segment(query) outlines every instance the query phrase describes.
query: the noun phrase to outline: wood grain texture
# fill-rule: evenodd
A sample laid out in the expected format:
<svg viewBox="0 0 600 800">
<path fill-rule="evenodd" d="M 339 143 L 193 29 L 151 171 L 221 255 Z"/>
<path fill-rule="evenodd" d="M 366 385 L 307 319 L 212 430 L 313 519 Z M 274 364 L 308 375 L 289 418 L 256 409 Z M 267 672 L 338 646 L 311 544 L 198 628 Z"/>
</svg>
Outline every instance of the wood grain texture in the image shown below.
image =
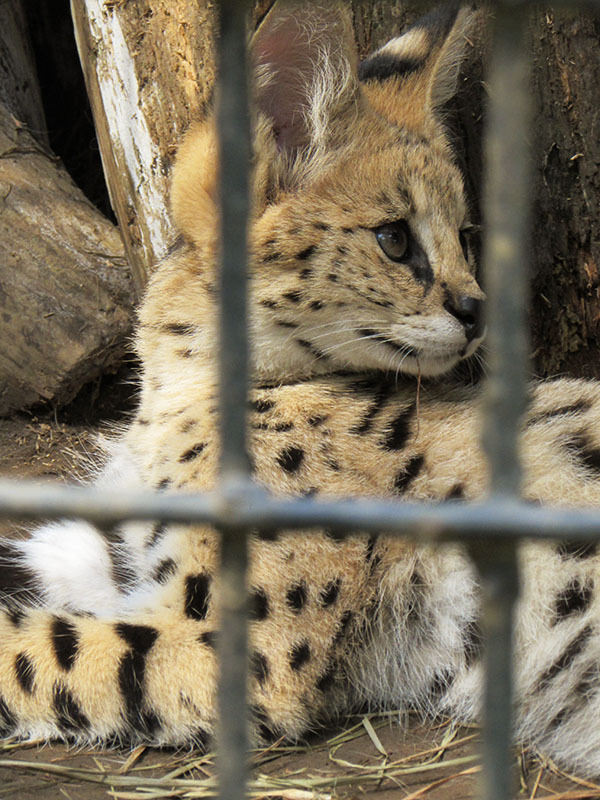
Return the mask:
<svg viewBox="0 0 600 800">
<path fill-rule="evenodd" d="M 213 39 L 213 12 L 211 3 L 192 0 L 142 0 L 134 3 L 106 2 L 99 0 L 71 0 L 78 46 L 96 126 L 106 179 L 114 211 L 118 220 L 139 297 L 153 266 L 165 253 L 170 243 L 171 231 L 168 210 L 169 175 L 177 145 L 192 119 L 203 117 L 210 102 L 214 80 Z"/>
<path fill-rule="evenodd" d="M 45 401 L 61 404 L 72 398 L 85 382 L 91 380 L 124 355 L 132 321 L 132 287 L 121 241 L 116 228 L 94 208 L 75 185 L 57 159 L 31 136 L 5 107 L 0 107 L 0 416 Z"/>
</svg>

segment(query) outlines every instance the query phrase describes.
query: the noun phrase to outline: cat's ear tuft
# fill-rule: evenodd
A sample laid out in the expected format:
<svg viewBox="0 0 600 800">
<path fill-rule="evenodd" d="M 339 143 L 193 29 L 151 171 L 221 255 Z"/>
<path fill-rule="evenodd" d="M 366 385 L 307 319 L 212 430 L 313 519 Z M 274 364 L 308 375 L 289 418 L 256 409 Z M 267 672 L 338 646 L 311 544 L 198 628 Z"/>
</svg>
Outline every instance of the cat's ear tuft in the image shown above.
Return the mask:
<svg viewBox="0 0 600 800">
<path fill-rule="evenodd" d="M 253 38 L 251 47 L 256 73 L 255 97 L 258 111 L 269 127 L 279 153 L 286 157 L 289 163 L 315 156 L 318 151 L 336 146 L 336 139 L 343 138 L 343 116 L 358 97 L 357 66 L 353 33 L 348 13 L 339 2 L 283 2 L 279 1 L 266 16 Z"/>
</svg>

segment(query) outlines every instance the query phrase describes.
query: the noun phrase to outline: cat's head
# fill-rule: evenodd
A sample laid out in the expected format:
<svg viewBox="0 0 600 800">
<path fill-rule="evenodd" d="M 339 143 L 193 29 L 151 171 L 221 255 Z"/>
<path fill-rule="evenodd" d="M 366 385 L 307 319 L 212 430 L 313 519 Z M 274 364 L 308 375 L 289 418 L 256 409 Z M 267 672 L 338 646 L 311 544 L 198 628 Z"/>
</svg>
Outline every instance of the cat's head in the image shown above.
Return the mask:
<svg viewBox="0 0 600 800">
<path fill-rule="evenodd" d="M 433 376 L 446 372 L 475 350 L 482 338 L 481 309 L 483 294 L 475 279 L 466 241 L 470 225 L 461 174 L 454 162 L 439 113 L 455 90 L 471 12 L 445 9 L 426 16 L 359 65 L 349 15 L 339 3 L 276 3 L 253 38 L 252 49 L 256 72 L 254 142 L 253 218 L 250 232 L 252 348 L 255 369 L 264 378 L 285 379 L 340 370 L 381 370 Z M 189 136 L 178 159 L 173 192 L 174 218 L 185 236 L 202 250 L 217 221 L 214 130 L 210 121 Z"/>
</svg>

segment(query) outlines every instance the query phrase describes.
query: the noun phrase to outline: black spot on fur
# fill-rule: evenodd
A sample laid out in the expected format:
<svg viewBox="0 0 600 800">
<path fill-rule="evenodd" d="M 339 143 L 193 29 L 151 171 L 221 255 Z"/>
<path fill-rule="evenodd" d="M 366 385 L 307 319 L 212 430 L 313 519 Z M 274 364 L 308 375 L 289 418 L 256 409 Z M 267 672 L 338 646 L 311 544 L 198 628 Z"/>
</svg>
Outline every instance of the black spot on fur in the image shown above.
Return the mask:
<svg viewBox="0 0 600 800">
<path fill-rule="evenodd" d="M 199 642 L 203 644 L 212 649 L 216 649 L 216 631 L 204 631 L 198 638 Z"/>
<path fill-rule="evenodd" d="M 557 546 L 556 550 L 558 555 L 565 559 L 569 559 L 573 558 L 579 560 L 587 559 L 596 555 L 598 550 L 598 546 L 596 542 L 583 543 L 577 542 L 560 542 Z"/>
<path fill-rule="evenodd" d="M 420 69 L 423 63 L 423 59 L 407 58 L 403 58 L 390 54 L 382 53 L 378 53 L 362 62 L 359 66 L 358 76 L 360 81 L 383 81 L 393 78 L 400 78 L 412 73 Z"/>
<path fill-rule="evenodd" d="M 460 484 L 456 484 L 447 494 L 445 498 L 446 501 L 461 500 L 465 499 L 464 487 Z"/>
<path fill-rule="evenodd" d="M 196 331 L 196 327 L 190 324 L 174 323 L 170 323 L 163 326 L 163 331 L 173 334 L 178 335 L 183 335 L 194 334 Z"/>
<path fill-rule="evenodd" d="M 294 341 L 301 347 L 309 352 L 313 356 L 318 359 L 327 360 L 328 356 L 320 350 L 314 345 L 310 342 L 304 339 L 295 339 Z"/>
<path fill-rule="evenodd" d="M 295 613 L 300 613 L 306 604 L 307 598 L 307 587 L 305 582 L 301 581 L 288 589 L 286 596 L 286 602 L 289 608 Z"/>
<path fill-rule="evenodd" d="M 180 456 L 179 461 L 181 463 L 189 462 L 197 457 L 202 453 L 206 446 L 206 442 L 201 442 L 196 444 L 191 448 L 186 451 Z"/>
<path fill-rule="evenodd" d="M 414 404 L 407 409 L 391 421 L 386 431 L 386 437 L 382 440 L 381 445 L 385 449 L 391 451 L 397 451 L 403 449 L 408 441 L 411 429 L 411 423 L 415 413 L 416 405 Z"/>
<path fill-rule="evenodd" d="M 18 599 L 28 604 L 41 598 L 36 588 L 38 581 L 36 574 L 18 562 L 18 554 L 9 542 L 0 541 L 0 591 L 14 600 Z"/>
<path fill-rule="evenodd" d="M 154 644 L 159 635 L 157 630 L 151 626 L 130 624 L 131 623 L 120 622 L 115 625 L 115 629 L 118 635 L 135 651 L 145 656 Z"/>
<path fill-rule="evenodd" d="M 168 525 L 163 522 L 157 522 L 152 527 L 148 541 L 148 546 L 153 546 L 159 542 L 163 537 L 168 530 Z"/>
<path fill-rule="evenodd" d="M 587 582 L 583 583 L 580 579 L 576 577 L 570 581 L 562 591 L 558 594 L 555 604 L 555 615 L 554 624 L 555 624 L 572 615 L 585 612 L 589 608 L 593 595 L 593 584 Z"/>
<path fill-rule="evenodd" d="M 13 625 L 18 628 L 26 615 L 24 608 L 14 606 L 4 607 L 3 610 L 8 617 Z"/>
<path fill-rule="evenodd" d="M 260 304 L 264 307 L 273 309 L 278 308 L 278 304 L 275 301 L 271 300 L 265 300 L 260 300 Z"/>
<path fill-rule="evenodd" d="M 22 689 L 28 694 L 32 694 L 33 690 L 35 678 L 35 671 L 32 660 L 24 653 L 22 652 L 16 656 L 15 663 L 15 671 L 17 680 Z"/>
<path fill-rule="evenodd" d="M 297 671 L 306 663 L 310 660 L 311 655 L 310 646 L 307 640 L 297 644 L 292 649 L 290 655 L 290 666 L 292 670 Z"/>
<path fill-rule="evenodd" d="M 340 620 L 340 625 L 336 633 L 333 641 L 334 645 L 339 643 L 345 638 L 348 633 L 353 622 L 354 616 L 351 611 L 345 611 Z"/>
<path fill-rule="evenodd" d="M 318 301 L 313 301 L 309 304 L 309 308 L 312 310 L 318 310 L 322 309 L 324 305 L 321 301 L 317 300 Z"/>
<path fill-rule="evenodd" d="M 270 670 L 266 656 L 262 653 L 258 652 L 251 653 L 250 662 L 250 668 L 251 672 L 257 679 L 260 685 L 264 685 L 270 674 Z"/>
<path fill-rule="evenodd" d="M 373 400 L 360 423 L 350 429 L 350 433 L 360 435 L 364 435 L 370 431 L 377 416 L 383 409 L 390 395 L 390 387 L 385 384 L 373 387 L 374 395 Z M 369 390 L 370 387 L 360 383 L 354 384 L 351 389 L 362 391 Z"/>
<path fill-rule="evenodd" d="M 312 276 L 313 272 L 313 270 L 309 268 L 305 268 L 300 271 L 299 275 L 300 279 L 305 280 Z"/>
<path fill-rule="evenodd" d="M 276 432 L 287 432 L 293 429 L 294 427 L 293 423 L 289 422 L 283 423 L 278 423 L 272 426 L 272 430 Z"/>
<path fill-rule="evenodd" d="M 9 708 L 4 698 L 0 697 L 0 733 L 5 736 L 10 735 L 16 726 L 16 720 L 15 716 Z"/>
<path fill-rule="evenodd" d="M 157 491 L 161 491 L 165 490 L 171 485 L 172 481 L 168 478 L 164 478 L 156 485 L 156 489 Z"/>
<path fill-rule="evenodd" d="M 313 227 L 318 230 L 326 231 L 330 230 L 330 225 L 326 223 L 319 221 L 313 223 Z"/>
<path fill-rule="evenodd" d="M 378 539 L 377 535 L 373 535 L 368 538 L 365 554 L 365 558 L 368 562 L 372 559 L 374 550 Z"/>
<path fill-rule="evenodd" d="M 542 674 L 538 682 L 537 689 L 541 690 L 545 689 L 558 674 L 564 670 L 570 667 L 575 659 L 584 649 L 593 632 L 592 626 L 587 625 L 572 639 L 558 659 L 551 664 Z"/>
<path fill-rule="evenodd" d="M 158 631 L 150 626 L 129 624 L 124 622 L 116 624 L 115 629 L 118 634 L 129 645 L 130 650 L 122 656 L 118 670 L 118 680 L 121 693 L 124 700 L 128 719 L 131 725 L 137 730 L 146 730 L 142 710 L 144 699 L 144 681 L 147 655 L 158 637 Z"/>
<path fill-rule="evenodd" d="M 463 636 L 465 659 L 465 664 L 467 668 L 473 665 L 480 658 L 483 647 L 483 638 L 480 624 L 476 619 L 467 625 L 464 631 Z"/>
<path fill-rule="evenodd" d="M 257 588 L 252 591 L 250 598 L 250 618 L 260 622 L 266 619 L 269 614 L 269 602 L 267 594 L 263 588 Z"/>
<path fill-rule="evenodd" d="M 572 404 L 548 410 L 534 414 L 527 420 L 527 425 L 531 426 L 546 420 L 561 416 L 572 415 L 584 413 L 590 409 L 591 403 L 585 400 L 581 400 Z"/>
<path fill-rule="evenodd" d="M 200 620 L 204 620 L 208 613 L 210 594 L 210 577 L 204 573 L 197 575 L 187 575 L 185 583 L 185 597 L 184 606 L 185 614 L 190 618 Z"/>
<path fill-rule="evenodd" d="M 56 685 L 53 692 L 53 707 L 59 729 L 67 734 L 85 730 L 89 727 L 89 721 L 72 695 L 64 686 Z"/>
<path fill-rule="evenodd" d="M 139 723 L 136 723 L 136 726 L 141 733 L 148 737 L 152 737 L 161 727 L 161 722 L 158 716 L 152 711 L 143 711 L 139 718 Z M 194 736 L 197 734 L 194 731 Z"/>
<path fill-rule="evenodd" d="M 346 234 L 353 234 L 355 231 L 355 229 L 351 227 L 342 227 L 342 232 Z"/>
<path fill-rule="evenodd" d="M 162 584 L 166 583 L 169 579 L 177 570 L 177 566 L 174 560 L 170 558 L 165 558 L 159 562 L 153 573 L 152 579 L 156 582 Z"/>
<path fill-rule="evenodd" d="M 273 252 L 263 257 L 262 261 L 266 263 L 276 261 L 281 259 L 281 254 L 278 252 Z"/>
<path fill-rule="evenodd" d="M 258 413 L 265 413 L 269 411 L 273 408 L 275 404 L 272 400 L 259 398 L 251 402 L 250 404 L 253 410 Z"/>
<path fill-rule="evenodd" d="M 334 282 L 334 283 L 338 281 L 338 277 L 335 273 L 331 273 L 331 272 L 327 274 L 327 278 L 330 282 Z"/>
<path fill-rule="evenodd" d="M 299 303 L 302 298 L 302 293 L 296 289 L 295 291 L 291 291 L 283 294 L 282 296 L 287 300 L 293 303 Z"/>
<path fill-rule="evenodd" d="M 318 679 L 316 684 L 317 690 L 324 692 L 330 689 L 333 685 L 335 681 L 337 669 L 335 664 L 330 664 L 326 670 Z"/>
<path fill-rule="evenodd" d="M 341 578 L 337 578 L 326 584 L 326 585 L 319 594 L 319 601 L 323 607 L 328 607 L 333 605 L 337 601 L 341 584 Z"/>
<path fill-rule="evenodd" d="M 396 477 L 394 483 L 394 488 L 397 494 L 401 494 L 407 491 L 411 484 L 421 472 L 425 460 L 423 455 L 417 455 L 410 459 L 402 471 L 399 472 Z"/>
<path fill-rule="evenodd" d="M 181 349 L 174 352 L 179 357 L 187 359 L 192 358 L 194 354 L 193 350 L 189 349 Z"/>
<path fill-rule="evenodd" d="M 308 418 L 307 423 L 312 427 L 316 427 L 322 424 L 327 419 L 327 415 L 316 415 Z"/>
<path fill-rule="evenodd" d="M 259 734 L 262 740 L 266 742 L 274 741 L 275 735 L 272 723 L 264 707 L 257 705 L 252 705 L 250 708 L 251 717 L 257 726 Z"/>
<path fill-rule="evenodd" d="M 600 448 L 594 447 L 584 435 L 578 435 L 573 437 L 566 442 L 567 449 L 575 455 L 584 467 L 591 471 L 600 472 Z"/>
<path fill-rule="evenodd" d="M 51 639 L 55 655 L 58 662 L 62 669 L 66 671 L 70 670 L 73 666 L 79 650 L 79 636 L 76 626 L 70 621 L 60 617 L 55 617 L 52 622 L 51 635 Z"/>
<path fill-rule="evenodd" d="M 298 328 L 298 324 L 296 323 L 282 320 L 278 320 L 277 323 L 278 326 L 281 327 L 294 330 Z"/>
<path fill-rule="evenodd" d="M 312 245 L 301 251 L 296 255 L 296 259 L 301 260 L 305 260 L 311 257 L 317 250 L 316 246 Z"/>
<path fill-rule="evenodd" d="M 288 473 L 296 473 L 300 468 L 304 458 L 304 451 L 298 447 L 290 447 L 281 451 L 277 457 L 278 464 Z"/>
</svg>

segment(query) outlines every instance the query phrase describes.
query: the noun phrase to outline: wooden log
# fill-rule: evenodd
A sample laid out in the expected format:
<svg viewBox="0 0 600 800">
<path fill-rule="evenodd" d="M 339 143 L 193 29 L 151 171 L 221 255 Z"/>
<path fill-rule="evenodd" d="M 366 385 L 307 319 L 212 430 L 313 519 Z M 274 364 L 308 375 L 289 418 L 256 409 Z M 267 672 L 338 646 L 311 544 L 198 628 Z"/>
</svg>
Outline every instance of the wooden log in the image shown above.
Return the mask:
<svg viewBox="0 0 600 800">
<path fill-rule="evenodd" d="M 5 106 L 0 103 L 0 416 L 45 401 L 61 404 L 72 398 L 81 387 L 124 356 L 132 321 L 132 286 L 118 230 L 93 207 L 74 184 L 58 160 L 31 135 Z"/>
<path fill-rule="evenodd" d="M 70 0 L 78 47 L 94 117 L 111 202 L 119 224 L 138 293 L 142 290 L 153 264 L 165 254 L 172 237 L 167 204 L 170 170 L 177 145 L 192 119 L 201 117 L 210 101 L 214 79 L 214 65 L 212 41 L 213 17 L 212 4 L 206 0 L 139 0 L 134 3 L 106 2 L 102 0 Z"/>
<path fill-rule="evenodd" d="M 46 124 L 35 69 L 34 60 L 27 32 L 25 13 L 21 0 L 6 0 L 0 4 L 0 101 L 6 105 L 20 122 L 27 126 L 38 140 L 47 144 Z"/>
</svg>

